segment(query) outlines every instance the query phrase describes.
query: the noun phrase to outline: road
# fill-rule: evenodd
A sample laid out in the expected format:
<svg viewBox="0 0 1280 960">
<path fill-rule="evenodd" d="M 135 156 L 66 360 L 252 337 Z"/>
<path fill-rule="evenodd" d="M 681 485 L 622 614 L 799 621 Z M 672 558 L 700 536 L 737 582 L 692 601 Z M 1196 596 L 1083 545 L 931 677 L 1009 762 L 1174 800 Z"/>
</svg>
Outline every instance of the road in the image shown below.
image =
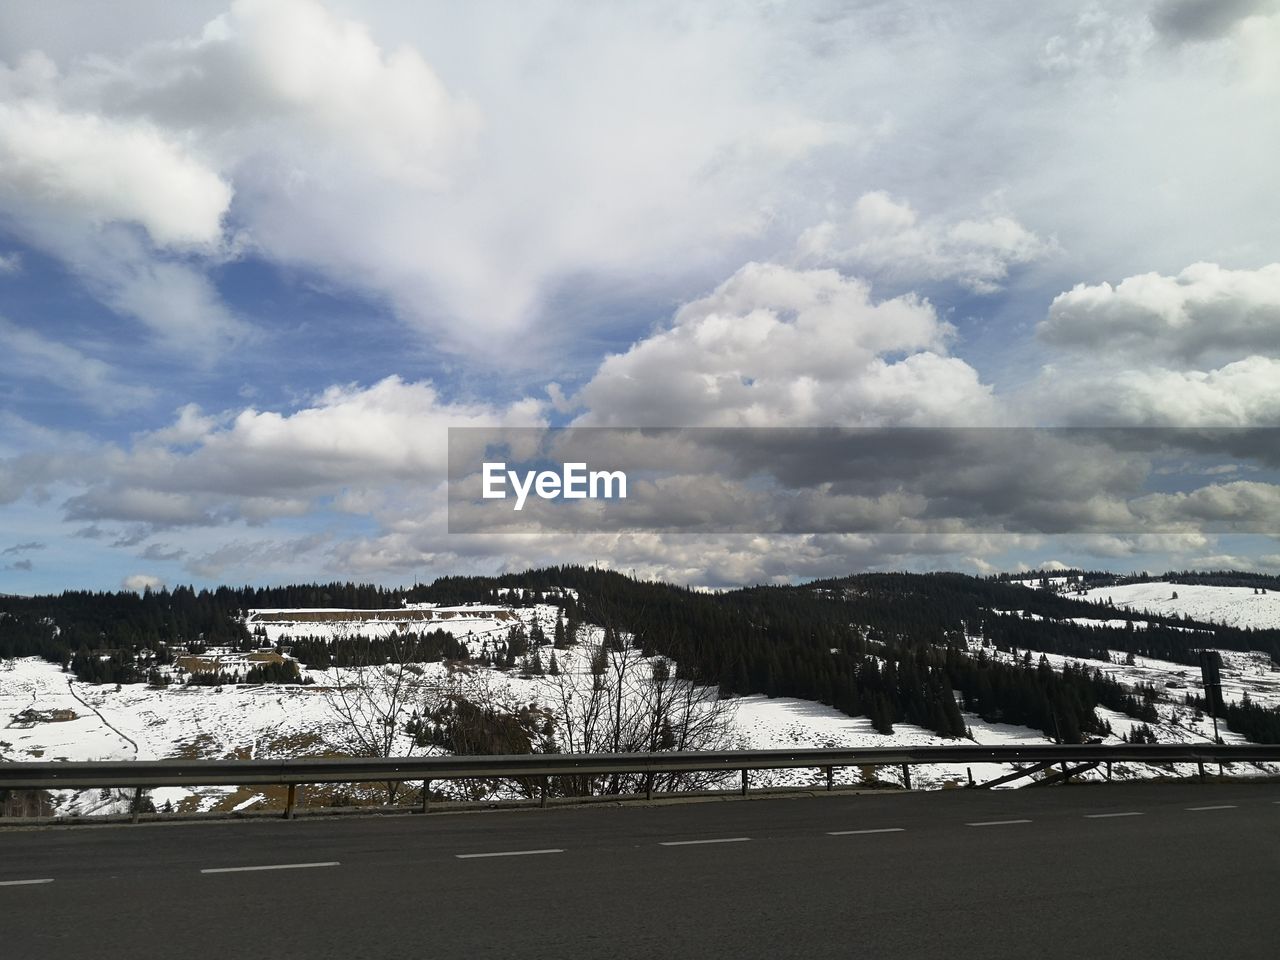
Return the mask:
<svg viewBox="0 0 1280 960">
<path fill-rule="evenodd" d="M 1280 876 L 1280 785 L 1123 785 L 993 792 L 963 791 L 574 808 L 404 817 L 154 824 L 0 831 L 0 955 L 17 960 L 92 958 L 399 958 L 694 958 L 1149 957 L 1276 957 L 1275 893 Z"/>
</svg>

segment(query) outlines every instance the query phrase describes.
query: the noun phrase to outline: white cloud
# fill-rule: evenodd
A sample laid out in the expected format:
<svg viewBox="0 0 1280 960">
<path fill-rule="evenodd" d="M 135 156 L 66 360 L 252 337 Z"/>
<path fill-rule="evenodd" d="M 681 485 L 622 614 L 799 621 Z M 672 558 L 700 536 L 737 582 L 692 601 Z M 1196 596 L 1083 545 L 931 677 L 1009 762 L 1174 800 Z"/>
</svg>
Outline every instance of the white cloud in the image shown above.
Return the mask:
<svg viewBox="0 0 1280 960">
<path fill-rule="evenodd" d="M 394 375 L 366 388 L 353 385 L 331 387 L 301 409 L 286 413 L 249 408 L 233 416 L 206 416 L 194 404 L 183 407 L 173 425 L 137 437 L 130 450 L 105 450 L 95 457 L 94 472 L 103 479 L 67 501 L 67 516 L 78 521 L 112 520 L 148 524 L 154 527 L 221 524 L 235 519 L 259 524 L 276 517 L 302 516 L 315 507 L 315 498 L 337 496 L 350 487 L 408 485 L 417 491 L 442 482 L 447 464 L 447 428 L 471 426 L 536 426 L 542 423 L 541 403 L 525 400 L 502 408 L 481 404 L 451 403 L 441 399 L 430 383 L 407 383 Z"/>
<path fill-rule="evenodd" d="M 145 121 L 117 122 L 95 114 L 66 112 L 49 103 L 29 101 L 0 104 L 0 186 L 6 206 L 37 216 L 66 216 L 93 226 L 120 221 L 140 223 L 159 247 L 180 247 L 217 244 L 221 235 L 221 222 L 231 202 L 231 187 L 214 171 L 192 157 L 175 139 Z"/>
<path fill-rule="evenodd" d="M 210 21 L 196 38 L 147 45 L 124 62 L 102 67 L 97 95 L 116 110 L 141 114 L 178 128 L 194 120 L 208 133 L 231 137 L 235 145 L 223 143 L 233 160 L 266 148 L 293 155 L 299 161 L 343 162 L 353 154 L 376 174 L 409 185 L 438 187 L 449 181 L 452 162 L 466 151 L 481 127 L 478 109 L 465 99 L 454 96 L 418 52 L 406 45 L 384 52 L 363 23 L 337 16 L 313 0 L 237 0 L 228 12 Z M 315 175 L 317 167 L 299 173 Z M 306 155 L 317 148 L 323 156 Z"/>
<path fill-rule="evenodd" d="M 1168 361 L 1188 366 L 1202 359 L 1242 358 L 1249 355 L 1280 356 L 1280 262 L 1252 270 L 1231 270 L 1212 263 L 1195 263 L 1174 276 L 1151 273 L 1128 277 L 1115 286 L 1105 282 L 1094 285 L 1080 284 L 1054 298 L 1047 318 L 1037 327 L 1040 338 L 1052 345 L 1093 352 L 1099 356 Z"/>
<path fill-rule="evenodd" d="M 1049 74 L 1066 75 L 1081 74 L 1091 79 L 1098 76 L 1117 77 L 1136 69 L 1155 40 L 1154 31 L 1149 21 L 1138 12 L 1090 4 L 1076 18 L 1070 27 L 1050 37 L 1042 48 L 1039 66 Z"/>
<path fill-rule="evenodd" d="M 922 219 L 908 203 L 895 200 L 882 190 L 861 195 L 845 220 L 824 222 L 802 233 L 797 251 L 802 262 L 840 264 L 906 281 L 955 279 L 977 293 L 993 293 L 999 289 L 1013 266 L 1031 263 L 1047 255 L 1054 248 L 1006 214 L 992 213 L 979 218 L 948 221 L 938 217 Z"/>
<path fill-rule="evenodd" d="M 61 103 L 57 68 L 35 55 L 10 72 L 0 64 L 0 210 L 15 236 L 64 262 L 90 292 L 118 314 L 144 323 L 169 347 L 211 360 L 223 346 L 246 335 L 245 325 L 226 308 L 203 270 L 228 254 L 222 228 L 233 197 L 230 183 L 194 149 L 189 133 L 165 129 L 144 118 L 109 116 L 92 108 Z"/>
<path fill-rule="evenodd" d="M 748 264 L 708 296 L 681 307 L 670 326 L 638 342 L 623 354 L 608 357 L 572 401 L 586 410 L 575 422 L 580 425 L 655 426 L 738 426 L 909 425 L 992 422 L 998 418 L 991 392 L 966 363 L 943 355 L 952 332 L 928 303 L 911 295 L 875 302 L 867 283 L 843 276 L 834 270 L 801 271 L 770 264 Z"/>
<path fill-rule="evenodd" d="M 163 579 L 153 575 L 142 573 L 137 573 L 125 577 L 121 583 L 122 589 L 141 593 L 146 589 L 157 590 L 165 586 Z"/>
<path fill-rule="evenodd" d="M 1252 427 L 1280 425 L 1280 359 L 1254 356 L 1209 371 L 1165 369 L 1157 367 L 1116 369 L 1092 364 L 1050 367 L 1035 384 L 1035 404 L 1056 422 L 1095 425 L 1182 427 Z"/>
<path fill-rule="evenodd" d="M 22 257 L 17 252 L 6 254 L 0 254 L 0 276 L 11 275 L 15 275 L 21 272 L 23 265 Z"/>
</svg>

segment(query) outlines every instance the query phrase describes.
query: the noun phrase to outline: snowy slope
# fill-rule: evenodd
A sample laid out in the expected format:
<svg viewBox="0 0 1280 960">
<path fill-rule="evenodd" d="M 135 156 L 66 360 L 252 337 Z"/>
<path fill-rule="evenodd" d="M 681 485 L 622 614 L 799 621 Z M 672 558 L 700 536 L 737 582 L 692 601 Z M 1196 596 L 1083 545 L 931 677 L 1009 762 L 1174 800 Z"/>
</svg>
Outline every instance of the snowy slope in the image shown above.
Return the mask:
<svg viewBox="0 0 1280 960">
<path fill-rule="evenodd" d="M 1118 608 L 1167 616 L 1188 616 L 1196 620 L 1244 628 L 1280 628 L 1280 592 L 1269 590 L 1266 594 L 1255 593 L 1251 587 L 1176 584 L 1158 581 L 1097 588 L 1089 591 L 1078 598 L 1101 604 L 1112 603 Z"/>
</svg>

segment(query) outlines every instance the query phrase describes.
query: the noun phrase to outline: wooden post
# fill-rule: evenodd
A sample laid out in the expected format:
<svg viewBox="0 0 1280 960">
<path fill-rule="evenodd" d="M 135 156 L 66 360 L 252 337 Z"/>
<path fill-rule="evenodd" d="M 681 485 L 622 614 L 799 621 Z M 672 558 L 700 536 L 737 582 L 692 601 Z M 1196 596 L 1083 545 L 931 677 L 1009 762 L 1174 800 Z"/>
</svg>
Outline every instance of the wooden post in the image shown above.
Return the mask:
<svg viewBox="0 0 1280 960">
<path fill-rule="evenodd" d="M 905 789 L 909 791 L 912 790 L 909 766 L 907 763 L 903 763 L 902 766 L 903 781 Z"/>
<path fill-rule="evenodd" d="M 431 781 L 427 778 L 423 783 L 421 805 L 421 813 L 425 814 L 429 813 L 430 805 L 430 789 Z"/>
<path fill-rule="evenodd" d="M 297 785 L 293 783 L 288 784 L 287 804 L 285 814 L 285 819 L 294 819 L 294 814 L 297 795 Z"/>
<path fill-rule="evenodd" d="M 132 804 L 132 814 L 131 823 L 138 824 L 141 810 L 141 801 L 143 792 L 143 788 L 140 786 L 135 788 L 135 791 Z"/>
<path fill-rule="evenodd" d="M 829 793 L 833 790 L 833 767 L 828 765 L 825 769 L 826 783 L 826 788 Z"/>
<path fill-rule="evenodd" d="M 745 798 L 748 794 L 749 786 L 749 772 L 746 768 L 741 771 L 741 796 Z"/>
</svg>

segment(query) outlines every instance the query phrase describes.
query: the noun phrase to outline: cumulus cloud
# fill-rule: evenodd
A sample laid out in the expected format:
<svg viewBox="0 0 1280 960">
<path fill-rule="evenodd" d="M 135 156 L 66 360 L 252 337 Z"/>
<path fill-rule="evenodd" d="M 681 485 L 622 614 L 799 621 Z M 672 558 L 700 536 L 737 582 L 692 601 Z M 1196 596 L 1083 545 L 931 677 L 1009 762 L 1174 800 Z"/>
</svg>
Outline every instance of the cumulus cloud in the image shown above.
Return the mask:
<svg viewBox="0 0 1280 960">
<path fill-rule="evenodd" d="M 121 583 L 122 589 L 141 593 L 147 590 L 157 590 L 164 587 L 164 581 L 160 578 L 151 574 L 135 573 L 124 578 Z"/>
<path fill-rule="evenodd" d="M 16 275 L 22 270 L 23 262 L 20 254 L 15 252 L 7 254 L 0 253 L 0 276 L 11 275 Z"/>
<path fill-rule="evenodd" d="M 148 123 L 110 121 L 98 115 L 63 111 L 51 103 L 29 102 L 0 103 L 0 181 L 8 203 L 58 213 L 96 225 L 117 221 L 141 223 L 156 244 L 165 247 L 215 244 L 221 236 L 221 221 L 231 201 L 231 188 L 218 174 L 191 156 L 182 145 Z"/>
<path fill-rule="evenodd" d="M 338 16 L 312 0 L 237 0 L 228 12 L 210 21 L 196 38 L 147 45 L 122 63 L 104 65 L 96 78 L 99 98 L 119 109 L 181 128 L 194 118 L 203 129 L 235 139 L 229 153 L 248 153 L 252 136 L 260 149 L 269 146 L 302 156 L 307 148 L 325 150 L 328 160 L 338 160 L 350 149 L 377 174 L 410 185 L 441 186 L 449 179 L 451 162 L 466 150 L 482 126 L 476 105 L 451 93 L 417 50 L 405 45 L 385 52 L 362 23 Z"/>
<path fill-rule="evenodd" d="M 971 219 L 921 218 L 908 203 L 894 199 L 882 190 L 864 194 L 855 203 L 849 215 L 841 221 L 826 221 L 805 231 L 798 242 L 798 254 L 802 262 L 831 263 L 850 266 L 905 281 L 954 279 L 978 294 L 997 292 L 1013 267 L 1039 260 L 1053 247 L 1006 214 L 994 213 Z"/>
<path fill-rule="evenodd" d="M 741 426 L 910 425 L 993 422 L 998 416 L 991 392 L 968 364 L 944 354 L 953 332 L 928 302 L 911 295 L 875 302 L 868 284 L 830 269 L 803 271 L 771 264 L 746 265 L 712 293 L 680 308 L 669 327 L 639 341 L 624 353 L 608 357 L 572 400 L 586 411 L 574 422 L 580 426 Z"/>
<path fill-rule="evenodd" d="M 1121 355 L 1137 359 L 1174 362 L 1187 367 L 1198 361 L 1251 355 L 1280 356 L 1280 263 L 1253 270 L 1233 270 L 1211 263 L 1195 263 L 1174 276 L 1149 273 L 1126 278 L 1119 283 L 1080 284 L 1053 299 L 1048 316 L 1037 328 L 1042 341 L 1055 346 L 1094 352 L 1107 358 Z"/>
<path fill-rule="evenodd" d="M 1172 276 L 1151 273 L 1129 277 L 1117 284 L 1080 284 L 1056 297 L 1037 329 L 1040 341 L 1057 350 L 1034 383 L 1026 402 L 1055 422 L 1088 425 L 1195 427 L 1257 427 L 1280 423 L 1280 264 L 1236 270 L 1199 262 Z"/>
<path fill-rule="evenodd" d="M 369 387 L 333 386 L 312 399 L 311 405 L 288 412 L 246 409 L 232 417 L 205 416 L 193 404 L 182 407 L 173 425 L 137 437 L 129 450 L 107 450 L 95 458 L 102 480 L 66 502 L 66 516 L 72 520 L 134 522 L 154 528 L 188 525 L 213 525 L 239 520 L 253 523 L 308 513 L 316 497 L 337 495 L 359 485 L 429 484 L 442 482 L 447 464 L 447 428 L 469 426 L 530 426 L 542 423 L 540 402 L 522 401 L 503 407 L 445 402 L 430 383 L 408 383 L 393 375 Z"/>
<path fill-rule="evenodd" d="M 1210 371 L 1168 369 L 1157 367 L 1108 369 L 1097 365 L 1049 367 L 1035 384 L 1038 405 L 1060 423 L 1089 425 L 1181 427 L 1250 427 L 1280 425 L 1280 358 L 1253 356 Z"/>
</svg>

